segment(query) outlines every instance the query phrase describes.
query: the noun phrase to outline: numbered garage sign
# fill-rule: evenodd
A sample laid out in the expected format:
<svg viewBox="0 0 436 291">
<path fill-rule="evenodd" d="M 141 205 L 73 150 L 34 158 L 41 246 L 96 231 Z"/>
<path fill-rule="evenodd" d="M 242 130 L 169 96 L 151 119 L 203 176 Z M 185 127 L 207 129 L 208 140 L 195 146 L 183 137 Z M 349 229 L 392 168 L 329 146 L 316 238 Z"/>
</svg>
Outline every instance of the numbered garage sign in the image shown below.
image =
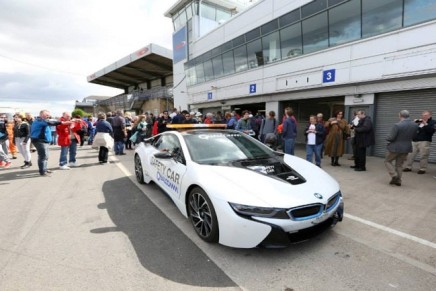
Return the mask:
<svg viewBox="0 0 436 291">
<path fill-rule="evenodd" d="M 332 70 L 327 70 L 323 71 L 323 83 L 325 83 L 334 82 L 335 80 L 335 69 L 330 69 Z"/>
</svg>

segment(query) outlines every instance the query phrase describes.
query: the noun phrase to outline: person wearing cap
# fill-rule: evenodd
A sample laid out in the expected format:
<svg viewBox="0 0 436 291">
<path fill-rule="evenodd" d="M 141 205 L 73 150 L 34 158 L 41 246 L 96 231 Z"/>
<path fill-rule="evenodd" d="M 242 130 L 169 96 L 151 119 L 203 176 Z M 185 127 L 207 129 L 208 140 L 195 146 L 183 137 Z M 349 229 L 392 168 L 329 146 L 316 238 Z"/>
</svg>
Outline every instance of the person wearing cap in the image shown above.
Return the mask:
<svg viewBox="0 0 436 291">
<path fill-rule="evenodd" d="M 21 169 L 29 168 L 32 164 L 31 160 L 30 141 L 30 126 L 27 122 L 24 114 L 18 113 L 14 115 L 14 123 L 15 123 L 13 132 L 15 144 L 18 148 L 18 150 L 24 158 L 24 163 L 21 167 Z"/>
<path fill-rule="evenodd" d="M 202 123 L 202 113 L 200 112 L 196 112 L 195 116 L 197 121 L 197 123 Z"/>
</svg>

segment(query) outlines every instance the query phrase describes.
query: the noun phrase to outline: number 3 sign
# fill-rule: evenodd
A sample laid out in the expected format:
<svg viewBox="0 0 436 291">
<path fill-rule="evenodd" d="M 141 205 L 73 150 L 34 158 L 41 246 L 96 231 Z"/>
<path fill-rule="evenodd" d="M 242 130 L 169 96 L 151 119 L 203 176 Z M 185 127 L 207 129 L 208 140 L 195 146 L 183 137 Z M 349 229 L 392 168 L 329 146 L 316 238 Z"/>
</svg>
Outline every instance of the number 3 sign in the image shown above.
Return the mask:
<svg viewBox="0 0 436 291">
<path fill-rule="evenodd" d="M 333 69 L 329 70 L 323 71 L 323 83 L 334 82 L 335 80 L 335 69 Z"/>
</svg>

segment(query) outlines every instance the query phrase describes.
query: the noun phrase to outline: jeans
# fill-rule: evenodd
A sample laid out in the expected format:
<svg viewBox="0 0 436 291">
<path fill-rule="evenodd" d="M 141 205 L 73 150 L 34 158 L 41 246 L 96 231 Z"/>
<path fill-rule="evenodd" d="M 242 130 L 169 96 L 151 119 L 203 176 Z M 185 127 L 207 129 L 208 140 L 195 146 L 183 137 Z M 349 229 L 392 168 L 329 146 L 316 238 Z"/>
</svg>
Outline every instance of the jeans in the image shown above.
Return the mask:
<svg viewBox="0 0 436 291">
<path fill-rule="evenodd" d="M 3 146 L 4 142 L 0 142 L 0 161 L 4 162 L 2 161 L 8 162 L 10 161 L 7 153 L 4 152 Z"/>
<path fill-rule="evenodd" d="M 321 162 L 321 152 L 323 144 L 319 144 L 317 145 L 306 145 L 306 160 L 312 163 L 313 163 L 313 155 L 315 155 L 315 162 L 317 166 L 320 166 Z"/>
<path fill-rule="evenodd" d="M 115 154 L 122 154 L 124 150 L 124 141 L 115 141 L 114 148 Z"/>
<path fill-rule="evenodd" d="M 68 146 L 63 146 L 61 147 L 61 151 L 59 165 L 62 166 L 66 165 L 67 163 L 67 156 L 69 151 L 69 162 L 76 162 L 77 142 L 76 140 L 72 140 L 70 145 Z"/>
<path fill-rule="evenodd" d="M 37 151 L 38 155 L 38 163 L 39 173 L 42 175 L 47 172 L 47 166 L 49 155 L 49 143 L 39 142 L 33 142 L 33 144 L 35 147 Z"/>
<path fill-rule="evenodd" d="M 23 144 L 23 143 L 25 139 L 24 137 L 16 137 L 15 139 L 15 143 L 18 148 L 19 152 L 21 153 L 23 157 L 25 162 L 30 162 L 31 160 L 30 141 L 30 140 L 25 144 Z"/>
<path fill-rule="evenodd" d="M 288 138 L 284 139 L 284 153 L 292 155 L 294 155 L 295 143 L 295 139 L 291 138 Z"/>
</svg>

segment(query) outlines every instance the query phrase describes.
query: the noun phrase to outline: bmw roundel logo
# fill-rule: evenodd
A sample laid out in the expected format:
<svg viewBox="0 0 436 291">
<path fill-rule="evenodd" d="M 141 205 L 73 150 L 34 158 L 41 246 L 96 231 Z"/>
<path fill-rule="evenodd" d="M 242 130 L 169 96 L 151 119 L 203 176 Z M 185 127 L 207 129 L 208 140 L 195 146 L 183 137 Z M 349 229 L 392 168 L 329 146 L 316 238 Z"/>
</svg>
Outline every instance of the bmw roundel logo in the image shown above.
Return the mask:
<svg viewBox="0 0 436 291">
<path fill-rule="evenodd" d="M 314 193 L 314 196 L 319 199 L 322 199 L 324 197 L 319 193 Z"/>
</svg>

